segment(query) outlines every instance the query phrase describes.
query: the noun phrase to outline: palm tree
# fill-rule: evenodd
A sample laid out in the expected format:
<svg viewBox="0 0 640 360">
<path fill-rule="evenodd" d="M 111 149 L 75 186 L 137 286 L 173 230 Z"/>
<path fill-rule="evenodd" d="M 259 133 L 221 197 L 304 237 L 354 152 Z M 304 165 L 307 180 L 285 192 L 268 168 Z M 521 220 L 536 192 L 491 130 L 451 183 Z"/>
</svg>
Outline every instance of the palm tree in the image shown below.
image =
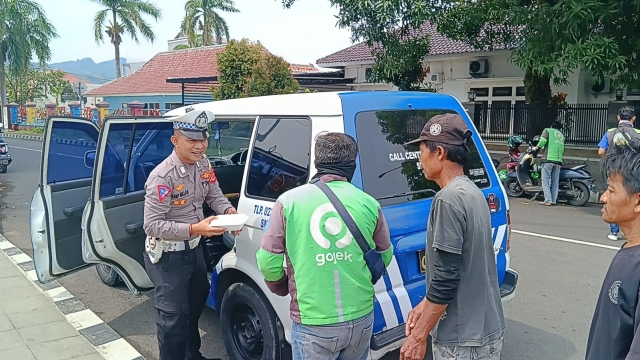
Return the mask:
<svg viewBox="0 0 640 360">
<path fill-rule="evenodd" d="M 157 22 L 161 17 L 161 13 L 160 9 L 150 2 L 143 0 L 90 0 L 92 1 L 105 7 L 105 8 L 97 13 L 94 19 L 94 33 L 95 39 L 98 43 L 103 41 L 103 29 L 110 39 L 115 48 L 116 74 L 116 78 L 121 77 L 120 58 L 120 45 L 122 41 L 122 35 L 128 33 L 135 42 L 139 44 L 138 32 L 145 38 L 152 43 L 155 39 L 155 35 L 148 23 L 142 18 L 141 14 L 145 14 L 150 16 Z M 111 18 L 106 26 L 104 25 L 110 12 Z"/>
<path fill-rule="evenodd" d="M 0 121 L 2 121 L 2 109 L 6 102 L 6 70 L 22 73 L 29 68 L 31 59 L 34 54 L 43 66 L 51 58 L 51 51 L 49 47 L 49 41 L 58 36 L 54 27 L 48 20 L 42 7 L 33 0 L 0 0 L 0 106 Z"/>
<path fill-rule="evenodd" d="M 181 31 L 188 37 L 189 46 L 193 47 L 197 46 L 198 37 L 200 34 L 202 46 L 206 46 L 213 45 L 215 37 L 215 43 L 221 44 L 223 35 L 229 42 L 229 30 L 226 21 L 215 11 L 218 10 L 236 13 L 240 11 L 235 6 L 233 0 L 187 0 L 185 7 L 185 17 L 181 24 Z"/>
</svg>

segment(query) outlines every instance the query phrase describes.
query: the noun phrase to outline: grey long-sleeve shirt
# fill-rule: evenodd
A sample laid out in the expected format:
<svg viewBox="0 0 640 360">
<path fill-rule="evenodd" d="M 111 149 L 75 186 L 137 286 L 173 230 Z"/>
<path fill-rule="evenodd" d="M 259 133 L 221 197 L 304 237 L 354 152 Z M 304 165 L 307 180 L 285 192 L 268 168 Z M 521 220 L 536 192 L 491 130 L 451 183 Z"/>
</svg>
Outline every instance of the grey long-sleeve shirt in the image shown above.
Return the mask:
<svg viewBox="0 0 640 360">
<path fill-rule="evenodd" d="M 171 155 L 156 167 L 150 174 L 145 184 L 144 222 L 143 227 L 146 234 L 166 240 L 181 241 L 197 238 L 189 234 L 189 225 L 197 223 L 204 219 L 203 206 L 204 201 L 218 214 L 225 214 L 232 206 L 221 190 L 208 158 L 204 154 L 201 160 L 192 165 L 184 164 L 179 158 L 174 150 Z"/>
</svg>

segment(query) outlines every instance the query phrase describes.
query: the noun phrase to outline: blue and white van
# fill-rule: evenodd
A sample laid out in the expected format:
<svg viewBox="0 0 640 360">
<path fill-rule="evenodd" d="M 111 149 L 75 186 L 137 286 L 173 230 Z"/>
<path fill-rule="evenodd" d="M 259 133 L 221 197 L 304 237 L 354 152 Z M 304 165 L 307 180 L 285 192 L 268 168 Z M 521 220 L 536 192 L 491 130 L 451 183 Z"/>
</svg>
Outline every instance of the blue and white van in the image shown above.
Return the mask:
<svg viewBox="0 0 640 360">
<path fill-rule="evenodd" d="M 417 146 L 402 146 L 406 141 L 417 137 L 426 122 L 434 115 L 448 112 L 459 113 L 473 131 L 470 159 L 465 172 L 485 194 L 492 219 L 494 252 L 503 303 L 514 297 L 518 274 L 510 268 L 510 228 L 509 203 L 488 152 L 472 122 L 459 101 L 453 96 L 422 92 L 327 92 L 321 93 L 268 96 L 211 102 L 192 105 L 195 110 L 205 109 L 214 113 L 208 152 L 223 191 L 239 212 L 249 215 L 244 231 L 235 238 L 226 235 L 201 240 L 209 268 L 212 286 L 207 305 L 220 311 L 222 336 L 230 359 L 279 359 L 291 356 L 289 346 L 292 323 L 289 314 L 289 297 L 279 297 L 269 292 L 256 265 L 255 255 L 274 200 L 285 191 L 308 181 L 314 174 L 314 138 L 320 133 L 334 131 L 347 133 L 358 141 L 359 153 L 353 184 L 379 200 L 389 225 L 395 253 L 387 275 L 376 284 L 374 334 L 371 343 L 373 360 L 400 347 L 404 338 L 404 325 L 409 311 L 425 297 L 425 251 L 427 218 L 436 184 L 424 178 L 418 166 L 419 150 Z M 47 121 L 43 144 L 40 184 L 33 194 L 30 222 L 36 272 L 42 283 L 95 264 L 102 281 L 113 287 L 122 281 L 136 297 L 154 288 L 143 266 L 144 237 L 143 225 L 144 184 L 150 171 L 172 152 L 172 123 L 163 117 L 110 117 L 100 129 L 88 120 L 53 116 Z M 184 115 L 186 106 L 170 111 L 166 116 Z"/>
</svg>

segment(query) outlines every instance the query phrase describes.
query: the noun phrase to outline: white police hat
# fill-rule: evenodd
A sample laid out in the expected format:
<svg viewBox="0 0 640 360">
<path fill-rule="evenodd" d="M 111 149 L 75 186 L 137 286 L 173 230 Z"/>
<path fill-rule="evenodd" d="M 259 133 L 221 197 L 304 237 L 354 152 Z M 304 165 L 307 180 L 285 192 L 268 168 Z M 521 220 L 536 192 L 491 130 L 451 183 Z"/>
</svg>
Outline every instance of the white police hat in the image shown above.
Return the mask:
<svg viewBox="0 0 640 360">
<path fill-rule="evenodd" d="M 169 120 L 173 122 L 173 128 L 180 131 L 183 134 L 189 138 L 199 140 L 206 140 L 208 137 L 208 126 L 215 119 L 215 115 L 211 111 L 205 110 L 195 110 L 191 107 L 185 109 L 185 114 L 169 118 Z"/>
</svg>

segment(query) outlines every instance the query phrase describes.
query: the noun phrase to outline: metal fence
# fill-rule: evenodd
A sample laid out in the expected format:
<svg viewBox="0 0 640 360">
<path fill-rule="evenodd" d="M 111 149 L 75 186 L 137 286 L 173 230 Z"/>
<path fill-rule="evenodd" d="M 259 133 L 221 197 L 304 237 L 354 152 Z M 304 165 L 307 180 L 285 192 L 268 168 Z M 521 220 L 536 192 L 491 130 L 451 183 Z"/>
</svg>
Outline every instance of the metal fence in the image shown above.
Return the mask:
<svg viewBox="0 0 640 360">
<path fill-rule="evenodd" d="M 555 120 L 562 124 L 562 131 L 566 138 L 566 143 L 576 145 L 594 145 L 598 143 L 607 129 L 608 104 L 571 104 L 561 105 L 539 104 L 489 104 L 477 103 L 474 110 L 474 123 L 484 140 L 505 140 L 514 133 L 520 135 L 527 141 L 538 135 Z"/>
</svg>

